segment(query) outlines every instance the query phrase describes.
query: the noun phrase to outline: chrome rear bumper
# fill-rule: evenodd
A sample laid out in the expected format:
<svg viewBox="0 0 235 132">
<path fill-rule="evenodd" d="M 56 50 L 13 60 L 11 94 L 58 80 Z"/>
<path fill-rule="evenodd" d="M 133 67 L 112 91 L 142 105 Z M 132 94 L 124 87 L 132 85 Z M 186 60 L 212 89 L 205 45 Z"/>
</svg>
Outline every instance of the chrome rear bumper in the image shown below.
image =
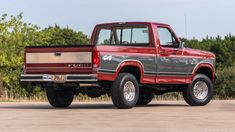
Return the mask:
<svg viewBox="0 0 235 132">
<path fill-rule="evenodd" d="M 55 82 L 59 83 L 70 82 L 96 82 L 97 80 L 97 74 L 71 74 L 61 75 L 45 74 L 22 74 L 21 77 L 21 82 Z"/>
</svg>

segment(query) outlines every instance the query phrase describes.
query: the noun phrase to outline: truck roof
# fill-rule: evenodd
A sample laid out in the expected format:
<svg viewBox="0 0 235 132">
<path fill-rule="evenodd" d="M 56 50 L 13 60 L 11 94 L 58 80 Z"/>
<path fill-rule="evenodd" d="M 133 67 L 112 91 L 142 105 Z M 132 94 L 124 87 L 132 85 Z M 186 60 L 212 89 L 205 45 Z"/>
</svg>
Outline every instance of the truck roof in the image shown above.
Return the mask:
<svg viewBox="0 0 235 132">
<path fill-rule="evenodd" d="M 153 25 L 151 24 L 156 25 L 161 25 L 170 26 L 167 24 L 155 22 L 113 22 L 111 23 L 105 23 L 95 25 L 97 26 L 105 26 L 116 25 L 120 25 L 124 24 L 122 25 L 129 24 L 131 25 L 132 24 L 148 24 Z"/>
</svg>

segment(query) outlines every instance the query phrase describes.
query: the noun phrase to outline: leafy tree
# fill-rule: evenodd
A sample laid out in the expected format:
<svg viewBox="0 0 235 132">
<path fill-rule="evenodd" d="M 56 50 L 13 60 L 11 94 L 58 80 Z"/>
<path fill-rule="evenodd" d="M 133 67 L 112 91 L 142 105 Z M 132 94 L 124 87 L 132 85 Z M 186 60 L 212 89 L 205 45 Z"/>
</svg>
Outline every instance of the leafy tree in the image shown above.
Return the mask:
<svg viewBox="0 0 235 132">
<path fill-rule="evenodd" d="M 78 32 L 69 28 L 70 27 L 62 28 L 56 24 L 54 27 L 51 26 L 42 30 L 42 33 L 45 33 L 49 37 L 48 42 L 49 45 L 75 45 L 88 44 L 89 42 L 89 38 L 81 32 Z"/>
<path fill-rule="evenodd" d="M 221 98 L 235 98 L 235 65 L 234 65 L 231 67 L 219 69 L 217 71 L 217 78 L 215 88 L 215 93 Z"/>
<path fill-rule="evenodd" d="M 7 92 L 6 92 L 8 96 L 14 97 L 27 96 L 28 93 L 27 93 L 26 89 L 22 89 L 20 86 L 19 77 L 22 71 L 23 63 L 23 57 L 24 47 L 28 45 L 35 44 L 39 45 L 44 43 L 44 40 L 48 38 L 44 34 L 39 32 L 40 28 L 38 26 L 26 23 L 22 21 L 22 14 L 20 14 L 16 16 L 10 16 L 9 20 L 6 15 L 8 14 L 3 14 L 0 20 L 0 67 L 1 81 L 3 85 Z"/>
<path fill-rule="evenodd" d="M 19 77 L 23 70 L 23 64 L 24 50 L 25 46 L 29 46 L 56 45 L 66 45 L 71 44 L 75 45 L 82 44 L 88 44 L 89 40 L 87 36 L 80 32 L 75 31 L 69 28 L 62 28 L 57 25 L 43 29 L 43 30 L 38 26 L 23 22 L 22 17 L 22 13 L 16 16 L 12 16 L 8 17 L 7 14 L 3 14 L 0 20 L 0 75 L 0 80 L 2 85 L 1 89 L 5 89 L 6 95 L 14 98 L 21 97 L 25 97 L 30 95 L 28 89 L 21 87 Z"/>
</svg>

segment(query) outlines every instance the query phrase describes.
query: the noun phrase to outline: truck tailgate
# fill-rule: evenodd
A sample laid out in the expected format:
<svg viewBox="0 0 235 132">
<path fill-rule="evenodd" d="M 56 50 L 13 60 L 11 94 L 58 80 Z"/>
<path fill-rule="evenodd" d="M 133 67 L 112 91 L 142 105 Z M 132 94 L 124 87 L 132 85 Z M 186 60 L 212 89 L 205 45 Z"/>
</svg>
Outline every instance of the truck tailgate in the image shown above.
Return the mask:
<svg viewBox="0 0 235 132">
<path fill-rule="evenodd" d="M 52 47 L 52 46 L 48 47 L 36 46 L 25 47 L 25 74 L 88 74 L 92 73 L 92 46 L 56 46 Z"/>
</svg>

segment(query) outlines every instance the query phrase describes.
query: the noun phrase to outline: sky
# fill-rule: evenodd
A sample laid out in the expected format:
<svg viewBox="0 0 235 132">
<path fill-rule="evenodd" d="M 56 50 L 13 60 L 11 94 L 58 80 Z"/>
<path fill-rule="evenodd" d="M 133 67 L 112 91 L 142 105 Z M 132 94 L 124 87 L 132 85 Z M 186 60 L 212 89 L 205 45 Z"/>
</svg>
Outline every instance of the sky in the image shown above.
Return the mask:
<svg viewBox="0 0 235 132">
<path fill-rule="evenodd" d="M 44 28 L 55 24 L 65 27 L 68 26 L 89 36 L 92 32 L 94 26 L 99 23 L 115 22 L 138 21 L 142 21 L 159 22 L 169 24 L 180 37 L 186 37 L 190 39 L 194 38 L 201 39 L 207 36 L 216 36 L 218 35 L 223 36 L 230 33 L 235 35 L 235 0 L 0 0 L 0 14 L 6 13 L 9 15 L 16 15 L 22 12 L 24 21 L 30 23 L 35 24 Z"/>
</svg>

